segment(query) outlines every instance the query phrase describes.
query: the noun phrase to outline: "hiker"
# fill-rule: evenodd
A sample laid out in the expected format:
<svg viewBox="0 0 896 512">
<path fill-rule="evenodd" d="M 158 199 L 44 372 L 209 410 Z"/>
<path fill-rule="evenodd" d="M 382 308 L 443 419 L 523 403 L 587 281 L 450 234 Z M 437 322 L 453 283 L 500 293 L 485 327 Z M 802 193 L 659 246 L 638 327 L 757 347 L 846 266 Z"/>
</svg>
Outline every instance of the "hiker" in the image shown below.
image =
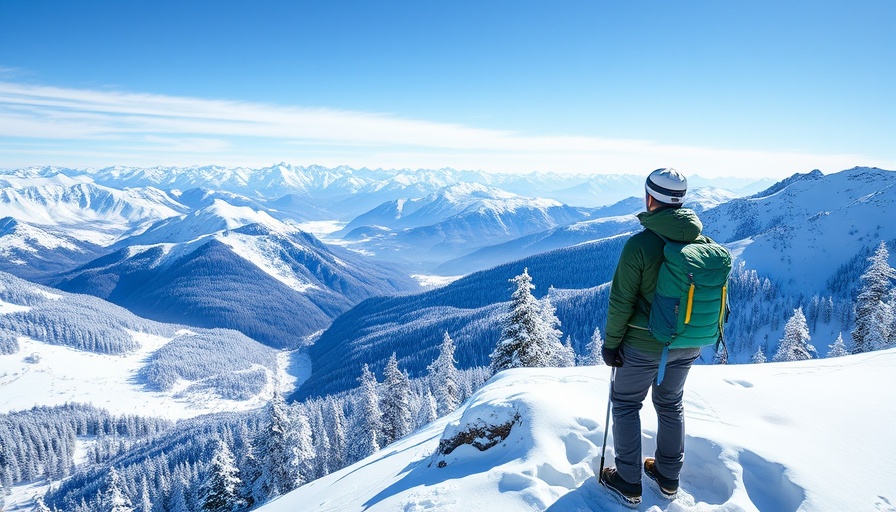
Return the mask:
<svg viewBox="0 0 896 512">
<path fill-rule="evenodd" d="M 642 494 L 641 471 L 658 483 L 663 496 L 672 500 L 678 491 L 684 451 L 683 389 L 689 370 L 700 353 L 700 346 L 715 342 L 720 338 L 724 314 L 720 315 L 719 308 L 725 309 L 725 288 L 730 267 L 730 256 L 726 250 L 701 234 L 702 224 L 695 212 L 681 206 L 687 190 L 687 179 L 673 168 L 654 170 L 647 178 L 645 199 L 647 211 L 637 215 L 645 230 L 632 236 L 624 245 L 612 282 L 602 356 L 605 363 L 613 367 L 615 375 L 611 382 L 611 395 L 616 466 L 602 469 L 598 480 L 626 503 L 634 505 L 640 503 Z M 694 311 L 695 318 L 705 319 L 714 314 L 713 326 L 690 327 L 692 304 L 685 295 L 687 318 L 676 323 L 676 315 L 686 307 L 676 299 L 669 309 L 671 331 L 661 334 L 654 317 L 660 314 L 658 281 L 661 267 L 668 257 L 664 252 L 667 244 L 680 248 L 698 244 L 713 244 L 722 264 L 727 255 L 728 269 L 716 272 L 715 280 L 722 279 L 718 274 L 724 271 L 723 284 L 710 292 L 718 297 L 708 315 L 702 302 L 696 304 L 700 311 Z M 655 455 L 642 463 L 640 409 L 650 389 L 658 418 Z M 691 300 L 694 295 L 694 271 L 687 271 L 691 284 Z M 692 332 L 698 339 L 685 339 Z M 705 290 L 698 281 L 696 290 Z"/>
</svg>

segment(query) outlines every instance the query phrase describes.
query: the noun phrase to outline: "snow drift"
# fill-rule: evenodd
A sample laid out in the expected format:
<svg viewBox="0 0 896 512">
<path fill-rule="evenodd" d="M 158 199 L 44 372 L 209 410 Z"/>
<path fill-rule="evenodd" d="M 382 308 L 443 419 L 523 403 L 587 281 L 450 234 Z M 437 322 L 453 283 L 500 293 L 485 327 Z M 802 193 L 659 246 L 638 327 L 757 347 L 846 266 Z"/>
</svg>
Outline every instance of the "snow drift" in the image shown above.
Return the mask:
<svg viewBox="0 0 896 512">
<path fill-rule="evenodd" d="M 896 471 L 889 464 L 896 456 L 896 441 L 891 434 L 893 410 L 886 392 L 878 391 L 896 369 L 896 349 L 865 354 L 793 363 L 694 367 L 684 393 L 687 427 L 686 458 L 681 478 L 682 489 L 676 501 L 665 501 L 645 477 L 642 510 L 660 511 L 765 510 L 896 510 Z M 593 478 L 599 464 L 610 373 L 609 367 L 578 367 L 562 369 L 519 369 L 499 373 L 457 411 L 349 467 L 308 484 L 260 508 L 265 512 L 301 510 L 328 511 L 393 511 L 548 510 L 553 512 L 624 509 Z M 652 456 L 657 417 L 648 399 L 642 412 L 643 456 Z M 500 435 L 486 439 L 468 436 L 448 453 L 438 447 L 490 424 Z M 608 466 L 613 462 L 612 435 L 607 450 Z"/>
</svg>

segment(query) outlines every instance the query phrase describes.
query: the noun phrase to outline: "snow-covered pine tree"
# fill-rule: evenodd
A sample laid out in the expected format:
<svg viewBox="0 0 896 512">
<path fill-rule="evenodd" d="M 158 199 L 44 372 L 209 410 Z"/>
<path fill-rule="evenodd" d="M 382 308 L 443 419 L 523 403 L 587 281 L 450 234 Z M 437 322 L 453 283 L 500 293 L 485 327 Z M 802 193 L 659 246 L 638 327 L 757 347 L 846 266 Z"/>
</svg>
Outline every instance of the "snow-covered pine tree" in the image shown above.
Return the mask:
<svg viewBox="0 0 896 512">
<path fill-rule="evenodd" d="M 288 414 L 288 408 L 283 397 L 280 393 L 275 393 L 265 412 L 266 420 L 259 432 L 254 443 L 255 452 L 259 462 L 260 473 L 254 484 L 253 494 L 265 501 L 286 493 L 295 488 L 298 477 L 298 469 L 295 464 L 294 449 L 292 442 L 294 437 L 290 431 L 292 427 Z"/>
<path fill-rule="evenodd" d="M 111 512 L 134 512 L 130 499 L 123 493 L 120 474 L 113 466 L 108 474 L 108 486 L 106 490 L 102 495 L 100 500 L 102 509 Z"/>
<path fill-rule="evenodd" d="M 571 340 L 569 344 L 569 351 L 566 350 L 561 340 L 563 333 L 559 328 L 561 323 L 556 314 L 556 308 L 553 304 L 551 297 L 555 293 L 555 289 L 551 287 L 548 293 L 539 303 L 544 335 L 535 338 L 542 343 L 542 350 L 550 354 L 550 361 L 549 366 L 562 367 L 571 366 L 575 366 L 575 353 L 571 346 Z"/>
<path fill-rule="evenodd" d="M 396 353 L 393 352 L 384 370 L 384 381 L 382 387 L 382 393 L 380 397 L 380 405 L 382 413 L 382 446 L 388 445 L 409 433 L 413 427 L 410 406 L 411 391 L 409 379 L 398 367 Z"/>
<path fill-rule="evenodd" d="M 314 479 L 314 461 L 315 455 L 311 429 L 307 416 L 303 408 L 299 408 L 293 413 L 291 421 L 290 440 L 290 444 L 293 448 L 293 459 L 292 463 L 296 470 L 294 488 Z"/>
<path fill-rule="evenodd" d="M 422 399 L 422 404 L 418 415 L 417 422 L 419 426 L 426 425 L 434 421 L 439 417 L 438 410 L 438 405 L 436 400 L 430 389 L 427 388 Z"/>
<path fill-rule="evenodd" d="M 244 448 L 239 465 L 242 483 L 239 493 L 246 503 L 246 507 L 250 509 L 254 507 L 256 503 L 261 503 L 265 501 L 266 497 L 262 493 L 261 487 L 258 483 L 261 473 L 261 463 L 255 453 L 255 448 L 254 443 L 250 442 Z"/>
<path fill-rule="evenodd" d="M 314 472 L 311 478 L 314 479 L 320 478 L 330 473 L 333 469 L 330 456 L 332 450 L 330 444 L 329 434 L 326 427 L 326 422 L 323 417 L 323 407 L 326 405 L 322 402 L 317 402 L 314 406 L 309 408 L 309 421 L 311 427 L 313 442 L 313 450 L 315 455 Z"/>
<path fill-rule="evenodd" d="M 828 358 L 837 357 L 841 357 L 850 354 L 846 349 L 841 332 L 833 344 L 829 346 L 829 350 L 826 357 Z"/>
<path fill-rule="evenodd" d="M 364 364 L 360 380 L 360 395 L 355 408 L 355 425 L 352 431 L 352 438 L 350 443 L 347 463 L 352 463 L 364 458 L 380 449 L 379 440 L 382 422 L 382 417 L 377 390 L 377 383 L 375 375 L 371 372 L 367 364 Z"/>
<path fill-rule="evenodd" d="M 722 345 L 719 350 L 714 353 L 713 358 L 712 364 L 721 365 L 727 365 L 728 363 L 729 354 L 726 346 Z"/>
<path fill-rule="evenodd" d="M 35 497 L 34 509 L 32 509 L 36 512 L 52 512 L 50 508 L 46 504 L 42 496 Z M 2 495 L 0 495 L 0 510 L 2 510 L 2 506 L 3 504 L 2 499 Z M 0 491 L 4 491 L 1 488 Z"/>
<path fill-rule="evenodd" d="M 149 483 L 146 474 L 144 474 L 141 479 L 141 487 L 140 506 L 139 508 L 140 512 L 152 512 L 153 506 L 150 494 L 149 487 Z"/>
<path fill-rule="evenodd" d="M 603 364 L 601 355 L 601 351 L 604 343 L 599 327 L 595 327 L 594 331 L 589 342 L 586 346 L 585 350 L 585 354 L 581 356 L 579 364 L 583 366 L 591 366 Z"/>
<path fill-rule="evenodd" d="M 226 442 L 218 441 L 207 474 L 200 486 L 198 493 L 201 510 L 211 512 L 232 512 L 245 507 L 246 503 L 240 495 L 239 491 L 242 483 L 240 479 L 234 456 Z"/>
<path fill-rule="evenodd" d="M 756 351 L 751 358 L 751 363 L 756 364 L 762 364 L 767 362 L 767 359 L 763 350 L 761 346 L 759 346 Z"/>
<path fill-rule="evenodd" d="M 558 354 L 557 362 L 556 366 L 561 367 L 574 367 L 576 364 L 576 354 L 572 344 L 571 336 L 567 336 L 566 340 Z"/>
<path fill-rule="evenodd" d="M 881 241 L 873 256 L 868 258 L 870 264 L 860 278 L 864 283 L 855 303 L 855 327 L 851 334 L 854 341 L 853 353 L 861 353 L 888 347 L 890 335 L 889 331 L 893 322 L 893 305 L 887 303 L 893 286 L 891 281 L 896 278 L 896 271 L 888 264 L 889 254 L 885 243 Z"/>
<path fill-rule="evenodd" d="M 563 348 L 559 341 L 562 334 L 556 327 L 559 323 L 549 299 L 546 303 L 550 311 L 544 311 L 543 305 L 532 294 L 533 286 L 527 267 L 523 273 L 510 280 L 517 286 L 511 297 L 510 313 L 507 319 L 496 347 L 490 356 L 490 369 L 493 374 L 509 368 L 526 367 L 544 367 L 553 365 L 557 360 L 557 352 Z"/>
<path fill-rule="evenodd" d="M 331 449 L 329 455 L 332 470 L 343 468 L 346 464 L 347 436 L 345 431 L 346 421 L 341 400 L 330 398 L 327 400 L 330 413 L 329 424 L 330 429 L 329 436 Z"/>
<path fill-rule="evenodd" d="M 433 390 L 433 395 L 438 406 L 437 411 L 438 417 L 454 411 L 460 404 L 460 391 L 458 381 L 458 372 L 454 355 L 456 347 L 449 333 L 445 331 L 438 356 L 428 368 Z"/>
<path fill-rule="evenodd" d="M 168 506 L 167 510 L 171 512 L 191 512 L 187 502 L 186 495 L 188 491 L 187 486 L 181 476 L 175 475 L 173 479 L 170 495 L 168 499 Z"/>
<path fill-rule="evenodd" d="M 779 346 L 773 358 L 773 362 L 794 361 L 812 359 L 817 357 L 816 348 L 809 342 L 811 338 L 806 320 L 801 307 L 798 307 L 785 325 L 783 338 L 779 342 Z"/>
</svg>

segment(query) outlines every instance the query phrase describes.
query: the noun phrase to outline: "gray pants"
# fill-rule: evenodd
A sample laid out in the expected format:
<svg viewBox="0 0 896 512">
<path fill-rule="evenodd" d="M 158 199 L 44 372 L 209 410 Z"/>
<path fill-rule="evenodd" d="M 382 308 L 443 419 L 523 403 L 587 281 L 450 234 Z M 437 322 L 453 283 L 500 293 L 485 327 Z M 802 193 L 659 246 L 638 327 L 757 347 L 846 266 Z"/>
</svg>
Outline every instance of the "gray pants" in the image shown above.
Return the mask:
<svg viewBox="0 0 896 512">
<path fill-rule="evenodd" d="M 673 479 L 678 478 L 683 463 L 685 435 L 684 431 L 683 390 L 687 375 L 693 363 L 699 355 L 701 349 L 674 349 L 669 351 L 664 378 L 660 386 L 656 382 L 661 354 L 642 351 L 626 346 L 622 346 L 623 366 L 616 369 L 616 375 L 612 393 L 613 430 L 616 468 L 620 476 L 629 483 L 640 483 L 642 462 L 640 410 L 648 392 L 652 387 L 652 399 L 658 418 L 655 459 L 657 469 L 661 475 Z"/>
</svg>

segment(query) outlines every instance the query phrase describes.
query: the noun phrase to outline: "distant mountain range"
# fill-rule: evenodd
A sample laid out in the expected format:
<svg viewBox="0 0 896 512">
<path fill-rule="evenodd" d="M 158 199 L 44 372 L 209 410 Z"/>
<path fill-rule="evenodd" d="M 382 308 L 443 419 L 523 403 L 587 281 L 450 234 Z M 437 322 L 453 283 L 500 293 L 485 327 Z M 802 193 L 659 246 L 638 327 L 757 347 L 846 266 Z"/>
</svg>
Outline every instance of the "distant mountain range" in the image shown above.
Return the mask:
<svg viewBox="0 0 896 512">
<path fill-rule="evenodd" d="M 59 288 L 71 292 L 92 294 L 128 308 L 139 315 L 157 320 L 206 327 L 224 327 L 237 329 L 258 340 L 277 348 L 302 346 L 305 337 L 326 328 L 334 318 L 361 300 L 377 295 L 393 294 L 418 289 L 414 281 L 397 270 L 336 247 L 326 246 L 311 235 L 289 227 L 267 216 L 216 203 L 192 214 L 161 221 L 145 232 L 134 237 L 134 245 L 127 239 L 115 244 L 123 248 L 48 280 Z"/>
<path fill-rule="evenodd" d="M 642 229 L 632 216 L 621 216 L 583 222 L 552 230 L 546 237 L 530 236 L 476 253 L 480 261 L 487 259 L 492 251 L 517 254 L 564 245 L 565 248 L 544 252 L 473 274 L 440 289 L 416 295 L 364 302 L 338 318 L 310 350 L 315 369 L 296 396 L 303 397 L 350 387 L 362 361 L 380 369 L 393 350 L 412 375 L 424 371 L 445 330 L 451 333 L 459 347 L 458 362 L 463 366 L 485 365 L 499 333 L 505 303 L 511 295 L 506 280 L 528 268 L 540 296 L 551 286 L 558 288 L 554 301 L 565 333 L 580 353 L 595 327 L 604 327 L 606 311 L 606 289 L 599 286 L 610 280 L 627 233 Z M 884 222 L 896 201 L 894 194 L 895 172 L 877 169 L 857 168 L 826 176 L 818 172 L 796 175 L 754 196 L 724 202 L 701 213 L 707 234 L 726 244 L 745 269 L 732 279 L 732 301 L 741 301 L 733 318 L 732 358 L 747 359 L 760 346 L 768 355 L 774 352 L 784 324 L 795 306 L 803 305 L 811 317 L 812 295 L 836 295 L 830 284 L 841 273 L 848 275 L 851 293 L 858 289 L 863 257 L 881 241 L 896 242 L 896 224 Z M 851 322 L 847 309 L 851 307 L 849 292 L 836 307 L 845 313 L 823 325 L 816 319 L 813 324 L 827 344 Z M 751 289 L 754 270 L 760 279 L 769 278 L 779 295 L 762 299 Z M 348 362 L 357 367 L 349 375 L 336 370 L 337 364 L 344 366 Z M 758 318 L 769 319 L 762 326 L 754 323 Z"/>
</svg>

